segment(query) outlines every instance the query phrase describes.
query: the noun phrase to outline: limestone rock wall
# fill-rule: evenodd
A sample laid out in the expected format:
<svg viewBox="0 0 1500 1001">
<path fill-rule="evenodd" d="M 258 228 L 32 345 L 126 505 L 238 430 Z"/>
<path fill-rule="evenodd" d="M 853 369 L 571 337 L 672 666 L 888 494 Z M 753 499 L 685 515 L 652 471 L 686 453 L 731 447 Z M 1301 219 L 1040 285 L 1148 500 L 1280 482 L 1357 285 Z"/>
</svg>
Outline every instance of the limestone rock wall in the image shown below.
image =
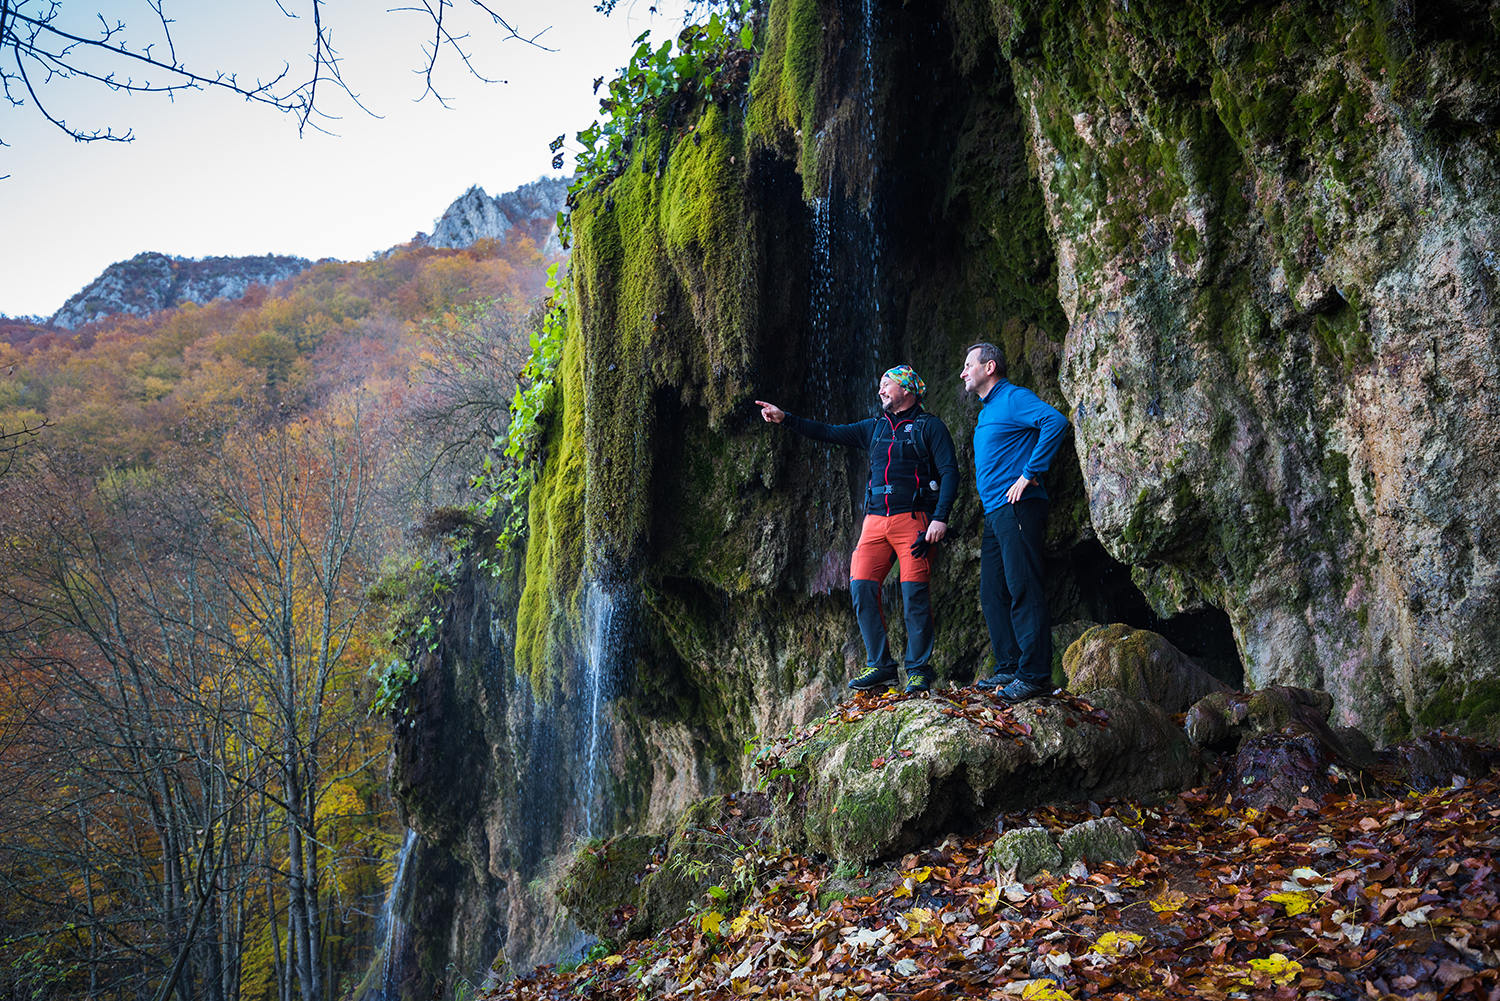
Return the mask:
<svg viewBox="0 0 1500 1001">
<path fill-rule="evenodd" d="M 1491 500 L 1500 410 L 1496 395 L 1500 271 L 1493 244 L 1500 201 L 1500 96 L 1493 64 L 1498 34 L 1496 5 L 1414 7 L 1182 4 L 1076 9 L 1067 4 L 999 7 L 995 21 L 1026 111 L 1031 155 L 1059 262 L 1059 297 L 1070 319 L 1060 379 L 1073 413 L 1092 522 L 1109 551 L 1132 566 L 1163 614 L 1207 602 L 1229 611 L 1249 682 L 1327 688 L 1340 722 L 1361 725 L 1383 743 L 1419 724 L 1459 722 L 1454 703 L 1493 687 L 1500 637 L 1496 565 L 1500 513 Z"/>
</svg>

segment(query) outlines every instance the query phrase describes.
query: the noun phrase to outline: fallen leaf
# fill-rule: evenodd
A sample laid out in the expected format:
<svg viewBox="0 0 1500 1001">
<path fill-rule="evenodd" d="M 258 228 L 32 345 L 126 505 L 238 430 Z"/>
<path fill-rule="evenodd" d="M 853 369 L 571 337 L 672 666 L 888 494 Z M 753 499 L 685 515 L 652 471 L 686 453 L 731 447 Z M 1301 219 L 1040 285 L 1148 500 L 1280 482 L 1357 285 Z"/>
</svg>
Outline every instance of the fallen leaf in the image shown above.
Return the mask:
<svg viewBox="0 0 1500 1001">
<path fill-rule="evenodd" d="M 1171 913 L 1180 909 L 1189 901 L 1187 895 L 1179 891 L 1173 890 L 1163 886 L 1156 896 L 1149 901 L 1149 905 L 1156 913 Z"/>
<path fill-rule="evenodd" d="M 1311 909 L 1316 903 L 1320 895 L 1311 891 L 1301 891 L 1299 892 L 1282 892 L 1269 895 L 1262 899 L 1282 906 L 1288 916 L 1295 916 Z"/>
<path fill-rule="evenodd" d="M 1278 986 L 1285 986 L 1304 970 L 1302 965 L 1280 953 L 1276 953 L 1264 959 L 1250 959 L 1249 966 L 1253 969 L 1265 974 Z M 1251 980 L 1242 980 L 1242 983 L 1251 984 Z"/>
<path fill-rule="evenodd" d="M 1137 933 L 1129 932 L 1122 933 L 1110 931 L 1100 936 L 1091 947 L 1089 951 L 1106 957 L 1119 957 L 1133 954 L 1144 940 L 1143 936 Z"/>
</svg>

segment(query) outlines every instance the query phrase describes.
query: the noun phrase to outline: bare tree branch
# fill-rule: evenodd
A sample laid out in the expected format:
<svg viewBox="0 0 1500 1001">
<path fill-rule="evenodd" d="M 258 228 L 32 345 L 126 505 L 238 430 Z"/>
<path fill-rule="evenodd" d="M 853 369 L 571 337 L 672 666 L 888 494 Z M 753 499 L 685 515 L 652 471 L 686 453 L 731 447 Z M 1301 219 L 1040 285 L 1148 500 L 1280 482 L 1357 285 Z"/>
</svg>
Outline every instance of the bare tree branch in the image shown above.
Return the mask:
<svg viewBox="0 0 1500 1001">
<path fill-rule="evenodd" d="M 340 54 L 332 42 L 332 30 L 323 17 L 325 0 L 306 0 L 312 28 L 309 75 L 298 82 L 288 60 L 271 79 L 242 82 L 236 73 L 226 71 L 204 72 L 190 66 L 179 54 L 165 0 L 146 0 L 160 32 L 161 41 L 132 46 L 125 21 L 108 22 L 98 13 L 99 32 L 93 37 L 63 28 L 61 20 L 67 0 L 0 0 L 0 95 L 14 107 L 32 106 L 45 120 L 78 141 L 131 142 L 133 132 L 73 124 L 44 99 L 42 91 L 55 80 L 88 80 L 118 92 L 173 95 L 182 91 L 218 89 L 295 116 L 300 132 L 309 127 L 326 132 L 317 119 L 337 120 L 318 103 L 326 100 L 327 86 L 346 97 L 359 109 L 377 118 L 342 74 Z M 433 24 L 431 40 L 421 45 L 423 65 L 416 71 L 425 81 L 420 100 L 431 94 L 444 108 L 450 105 L 433 80 L 442 55 L 448 49 L 470 75 L 484 83 L 505 83 L 480 72 L 466 43 L 470 33 L 453 31 L 449 13 L 454 0 L 417 0 L 417 5 L 391 9 L 423 13 Z M 482 0 L 469 0 L 490 23 L 501 30 L 500 41 L 517 40 L 546 50 L 539 40 L 546 30 L 527 37 Z M 276 0 L 278 7 L 287 18 L 298 19 L 297 11 Z M 130 75 L 130 70 L 157 75 L 155 79 Z M 164 56 L 154 53 L 158 43 L 165 48 Z"/>
</svg>

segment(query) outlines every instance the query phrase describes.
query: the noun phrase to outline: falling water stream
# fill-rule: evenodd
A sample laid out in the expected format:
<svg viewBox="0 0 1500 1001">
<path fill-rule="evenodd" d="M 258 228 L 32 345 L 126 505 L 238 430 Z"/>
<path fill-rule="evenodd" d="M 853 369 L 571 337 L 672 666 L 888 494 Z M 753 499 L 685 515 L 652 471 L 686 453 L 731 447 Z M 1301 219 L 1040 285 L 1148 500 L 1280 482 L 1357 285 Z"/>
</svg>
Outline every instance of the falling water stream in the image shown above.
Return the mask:
<svg viewBox="0 0 1500 1001">
<path fill-rule="evenodd" d="M 367 1001 L 397 1001 L 401 998 L 400 987 L 408 972 L 405 967 L 409 931 L 405 913 L 406 903 L 410 896 L 407 876 L 408 864 L 417 840 L 416 831 L 408 830 L 397 858 L 395 874 L 377 925 L 377 937 L 380 941 L 381 971 L 378 993 L 366 995 Z"/>
<path fill-rule="evenodd" d="M 617 597 L 597 582 L 592 582 L 585 588 L 583 618 L 584 630 L 583 659 L 579 667 L 583 683 L 579 698 L 585 718 L 582 729 L 582 779 L 578 790 L 582 819 L 581 834 L 591 837 L 603 835 L 609 809 L 607 776 L 609 751 L 612 743 L 612 724 L 607 703 L 613 695 L 613 679 L 623 639 Z"/>
</svg>

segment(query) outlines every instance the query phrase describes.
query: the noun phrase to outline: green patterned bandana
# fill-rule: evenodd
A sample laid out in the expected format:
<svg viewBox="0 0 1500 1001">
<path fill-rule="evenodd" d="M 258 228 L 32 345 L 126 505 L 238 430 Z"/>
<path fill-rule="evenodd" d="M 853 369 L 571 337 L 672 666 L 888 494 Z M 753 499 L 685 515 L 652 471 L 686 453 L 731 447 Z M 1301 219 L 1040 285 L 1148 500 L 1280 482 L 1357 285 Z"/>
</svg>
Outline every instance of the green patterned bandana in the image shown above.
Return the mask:
<svg viewBox="0 0 1500 1001">
<path fill-rule="evenodd" d="M 909 365 L 901 365 L 891 369 L 884 373 L 884 377 L 888 377 L 914 395 L 922 398 L 925 394 L 925 384 Z"/>
</svg>

